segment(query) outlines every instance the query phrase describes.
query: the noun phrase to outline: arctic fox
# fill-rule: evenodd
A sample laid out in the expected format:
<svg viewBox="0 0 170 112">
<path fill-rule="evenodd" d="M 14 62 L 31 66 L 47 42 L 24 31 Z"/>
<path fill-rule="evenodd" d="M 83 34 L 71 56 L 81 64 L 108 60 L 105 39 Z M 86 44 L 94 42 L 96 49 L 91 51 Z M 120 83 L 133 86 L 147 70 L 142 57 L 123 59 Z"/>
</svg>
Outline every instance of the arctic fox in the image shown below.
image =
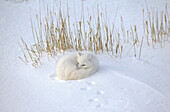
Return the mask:
<svg viewBox="0 0 170 112">
<path fill-rule="evenodd" d="M 56 69 L 56 74 L 58 79 L 63 80 L 76 80 L 85 78 L 90 76 L 96 72 L 98 70 L 99 66 L 99 62 L 96 56 L 90 53 L 81 53 L 75 52 L 77 53 L 74 53 L 67 55 L 64 56 L 58 61 Z"/>
</svg>

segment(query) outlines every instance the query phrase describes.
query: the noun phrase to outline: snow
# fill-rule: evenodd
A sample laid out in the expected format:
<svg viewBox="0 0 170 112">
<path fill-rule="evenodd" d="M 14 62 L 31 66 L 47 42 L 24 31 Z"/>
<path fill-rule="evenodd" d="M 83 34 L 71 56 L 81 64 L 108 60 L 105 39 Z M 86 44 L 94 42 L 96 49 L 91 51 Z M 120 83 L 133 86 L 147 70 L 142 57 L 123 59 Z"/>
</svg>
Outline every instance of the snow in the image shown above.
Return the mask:
<svg viewBox="0 0 170 112">
<path fill-rule="evenodd" d="M 98 55 L 100 62 L 100 70 L 92 76 L 83 80 L 73 81 L 61 81 L 56 79 L 55 74 L 56 61 L 63 55 L 58 55 L 55 60 L 44 57 L 42 58 L 44 64 L 40 67 L 35 69 L 31 64 L 26 65 L 18 58 L 22 53 L 18 45 L 21 35 L 30 46 L 33 42 L 30 21 L 30 8 L 33 12 L 38 9 L 38 1 L 31 0 L 20 2 L 16 2 L 20 0 L 0 0 L 0 7 L 0 64 L 0 112 L 97 112 L 170 112 L 170 49 L 170 45 L 169 41 L 164 43 L 163 49 L 159 47 L 154 49 L 144 46 L 142 50 L 142 56 L 140 60 L 131 56 L 125 56 L 121 59 L 113 59 L 107 55 Z M 129 0 L 128 2 L 125 0 L 116 1 L 106 0 L 105 2 L 108 12 L 106 15 L 111 15 L 111 10 L 115 9 L 119 5 L 117 17 L 123 15 L 125 27 L 136 24 L 139 28 L 142 27 L 142 16 L 142 8 L 146 8 L 145 1 L 137 0 Z M 152 7 L 154 6 L 161 10 L 164 8 L 166 1 L 154 0 L 147 0 L 147 5 Z M 97 1 L 84 0 L 85 6 L 89 5 L 89 7 L 94 5 Z M 75 8 L 81 4 L 81 0 L 75 0 Z M 119 27 L 119 18 L 116 18 L 116 23 Z M 47 5 L 47 1 L 43 0 L 42 3 Z M 72 1 L 68 7 L 73 7 Z M 62 1 L 63 5 L 67 3 L 66 1 Z M 78 15 L 81 11 L 75 13 Z M 168 10 L 170 13 L 170 9 L 168 6 Z M 112 16 L 108 17 L 112 20 Z M 169 6 L 170 1 L 167 2 Z M 137 32 L 141 33 L 143 32 L 139 31 Z"/>
</svg>

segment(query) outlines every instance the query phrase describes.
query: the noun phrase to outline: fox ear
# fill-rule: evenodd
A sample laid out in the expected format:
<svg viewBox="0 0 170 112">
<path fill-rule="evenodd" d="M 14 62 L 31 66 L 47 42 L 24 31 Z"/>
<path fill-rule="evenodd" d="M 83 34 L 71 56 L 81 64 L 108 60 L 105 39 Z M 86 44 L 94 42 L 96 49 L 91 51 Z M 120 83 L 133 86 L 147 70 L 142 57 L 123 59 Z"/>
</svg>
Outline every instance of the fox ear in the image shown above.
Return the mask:
<svg viewBox="0 0 170 112">
<path fill-rule="evenodd" d="M 88 57 L 90 61 L 93 59 L 93 55 L 89 54 Z"/>
<path fill-rule="evenodd" d="M 83 54 L 79 53 L 78 52 L 78 56 L 81 56 Z"/>
</svg>

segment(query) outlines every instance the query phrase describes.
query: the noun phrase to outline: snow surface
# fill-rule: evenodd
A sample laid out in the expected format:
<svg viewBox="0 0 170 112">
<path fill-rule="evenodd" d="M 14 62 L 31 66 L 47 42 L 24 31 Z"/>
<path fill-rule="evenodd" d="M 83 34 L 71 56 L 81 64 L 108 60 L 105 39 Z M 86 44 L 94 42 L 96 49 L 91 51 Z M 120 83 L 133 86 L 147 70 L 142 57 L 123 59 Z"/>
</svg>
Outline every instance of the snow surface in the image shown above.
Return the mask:
<svg viewBox="0 0 170 112">
<path fill-rule="evenodd" d="M 125 56 L 121 59 L 113 59 L 106 55 L 99 55 L 98 57 L 100 61 L 100 68 L 98 72 L 92 76 L 83 80 L 73 81 L 62 81 L 56 80 L 55 73 L 56 62 L 52 59 L 49 60 L 45 57 L 42 59 L 44 63 L 41 67 L 35 69 L 30 64 L 26 65 L 17 57 L 21 55 L 21 51 L 17 43 L 20 41 L 20 36 L 23 36 L 24 39 L 30 46 L 33 42 L 30 21 L 30 10 L 36 10 L 38 5 L 38 0 L 31 0 L 20 2 L 22 0 L 1 0 L 0 3 L 0 112 L 169 112 L 170 110 L 170 43 L 166 42 L 163 47 L 154 49 L 145 47 L 142 50 L 142 58 L 140 60 L 131 56 Z M 118 12 L 118 16 L 123 15 L 124 19 L 125 27 L 136 24 L 139 28 L 142 27 L 142 8 L 146 8 L 145 1 L 137 0 L 122 0 L 118 1 L 107 0 L 103 3 L 107 4 L 108 15 L 111 15 L 110 11 L 119 6 Z M 146 0 L 148 6 L 154 6 L 161 10 L 164 8 L 166 1 L 158 0 Z M 89 7 L 94 5 L 98 1 L 85 0 L 84 3 Z M 75 0 L 75 7 L 77 8 L 81 4 L 81 0 Z M 62 0 L 63 6 L 68 2 Z M 73 4 L 71 1 L 69 7 L 73 8 Z M 42 0 L 43 5 L 49 2 Z M 55 59 L 57 60 L 62 56 L 60 55 Z M 166 0 L 169 6 L 170 1 Z M 119 26 L 119 21 L 115 23 Z M 81 12 L 77 12 L 78 15 Z M 112 19 L 112 16 L 108 17 Z M 170 12 L 169 7 L 168 10 Z"/>
</svg>

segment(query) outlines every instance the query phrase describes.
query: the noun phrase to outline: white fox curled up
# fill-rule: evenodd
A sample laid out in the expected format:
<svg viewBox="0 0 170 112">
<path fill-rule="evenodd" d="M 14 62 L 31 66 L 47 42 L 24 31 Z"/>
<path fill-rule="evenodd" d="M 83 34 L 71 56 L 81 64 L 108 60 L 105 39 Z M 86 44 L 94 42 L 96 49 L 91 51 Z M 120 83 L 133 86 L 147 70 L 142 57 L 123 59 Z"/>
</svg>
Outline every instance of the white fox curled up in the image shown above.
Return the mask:
<svg viewBox="0 0 170 112">
<path fill-rule="evenodd" d="M 97 71 L 99 67 L 99 62 L 97 58 L 94 54 L 90 53 L 85 53 L 87 52 L 81 53 L 83 52 L 79 53 L 81 52 L 74 52 L 76 53 L 72 53 L 64 56 L 58 61 L 56 69 L 56 74 L 58 79 L 63 80 L 77 80 L 82 79 L 88 77 L 92 75 L 96 72 L 97 72 Z"/>
</svg>

